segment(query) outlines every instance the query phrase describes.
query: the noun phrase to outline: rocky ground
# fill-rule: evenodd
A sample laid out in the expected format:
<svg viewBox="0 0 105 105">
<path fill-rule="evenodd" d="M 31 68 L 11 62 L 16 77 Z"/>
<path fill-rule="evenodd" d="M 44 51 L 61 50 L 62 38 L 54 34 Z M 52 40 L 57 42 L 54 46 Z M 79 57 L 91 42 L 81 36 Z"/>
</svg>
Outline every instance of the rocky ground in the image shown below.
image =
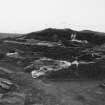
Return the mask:
<svg viewBox="0 0 105 105">
<path fill-rule="evenodd" d="M 105 78 L 105 33 L 90 31 L 86 30 L 82 31 L 76 31 L 69 29 L 52 29 L 51 28 L 40 31 L 26 34 L 18 37 L 4 38 L 0 40 L 0 105 L 105 105 L 105 86 L 104 82 Z"/>
</svg>

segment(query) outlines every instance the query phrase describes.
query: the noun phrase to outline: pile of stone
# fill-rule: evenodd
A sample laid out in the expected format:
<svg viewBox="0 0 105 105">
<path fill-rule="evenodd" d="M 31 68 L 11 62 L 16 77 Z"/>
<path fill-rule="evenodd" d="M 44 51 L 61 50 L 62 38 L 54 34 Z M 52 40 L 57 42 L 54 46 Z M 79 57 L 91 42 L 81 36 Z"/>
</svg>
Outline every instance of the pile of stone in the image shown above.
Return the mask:
<svg viewBox="0 0 105 105">
<path fill-rule="evenodd" d="M 66 61 L 58 60 L 56 60 L 44 57 L 45 58 L 41 58 L 37 60 L 36 59 L 33 63 L 32 61 L 32 64 L 26 67 L 25 68 L 26 71 L 30 69 L 32 70 L 31 73 L 33 78 L 36 78 L 42 75 L 44 75 L 48 72 L 61 70 L 64 69 L 68 69 L 71 65 L 71 63 Z"/>
<path fill-rule="evenodd" d="M 13 84 L 10 80 L 2 78 L 0 78 L 0 88 L 8 90 L 13 86 Z"/>
</svg>

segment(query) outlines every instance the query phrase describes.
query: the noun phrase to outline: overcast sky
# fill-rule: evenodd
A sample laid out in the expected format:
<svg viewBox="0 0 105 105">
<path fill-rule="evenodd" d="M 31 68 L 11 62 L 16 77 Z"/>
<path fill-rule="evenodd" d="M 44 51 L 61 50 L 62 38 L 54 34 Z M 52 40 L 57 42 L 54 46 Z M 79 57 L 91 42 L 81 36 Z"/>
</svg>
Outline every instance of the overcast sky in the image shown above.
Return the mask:
<svg viewBox="0 0 105 105">
<path fill-rule="evenodd" d="M 48 27 L 66 28 L 70 28 L 78 30 L 81 29 L 89 29 L 94 30 L 101 31 L 105 32 L 105 0 L 0 0 L 0 32 L 19 33 L 25 33 L 42 29 Z"/>
</svg>

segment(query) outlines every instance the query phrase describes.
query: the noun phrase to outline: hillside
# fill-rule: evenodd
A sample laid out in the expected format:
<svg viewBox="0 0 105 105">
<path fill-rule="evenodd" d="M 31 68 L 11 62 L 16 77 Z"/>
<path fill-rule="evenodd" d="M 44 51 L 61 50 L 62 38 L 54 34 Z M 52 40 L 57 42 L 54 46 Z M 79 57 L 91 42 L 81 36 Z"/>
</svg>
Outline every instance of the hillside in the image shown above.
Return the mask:
<svg viewBox="0 0 105 105">
<path fill-rule="evenodd" d="M 105 101 L 104 97 L 105 97 L 105 59 L 105 33 L 101 32 L 97 32 L 88 30 L 78 31 L 70 29 L 61 29 L 49 28 L 44 30 L 20 35 L 14 34 L 0 34 L 4 38 L 0 40 L 0 105 L 104 105 Z"/>
<path fill-rule="evenodd" d="M 0 39 L 3 38 L 12 37 L 16 37 L 21 35 L 21 34 L 9 33 L 0 33 Z"/>
</svg>

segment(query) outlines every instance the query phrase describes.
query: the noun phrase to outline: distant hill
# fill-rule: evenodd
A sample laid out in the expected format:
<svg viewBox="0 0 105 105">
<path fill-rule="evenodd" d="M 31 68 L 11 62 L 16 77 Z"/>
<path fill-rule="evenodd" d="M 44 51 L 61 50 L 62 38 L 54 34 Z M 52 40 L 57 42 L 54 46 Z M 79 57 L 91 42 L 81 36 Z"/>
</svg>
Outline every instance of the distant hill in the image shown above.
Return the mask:
<svg viewBox="0 0 105 105">
<path fill-rule="evenodd" d="M 0 38 L 3 38 L 14 37 L 18 38 L 22 40 L 23 38 L 23 40 L 26 39 L 34 39 L 46 41 L 52 41 L 56 42 L 60 40 L 64 41 L 64 42 L 68 40 L 71 40 L 71 35 L 76 34 L 76 38 L 79 40 L 86 40 L 90 42 L 90 43 L 97 44 L 101 44 L 105 43 L 105 33 L 103 32 L 98 32 L 89 30 L 85 30 L 79 31 L 73 30 L 68 28 L 64 29 L 48 28 L 43 30 L 38 31 L 25 34 L 8 33 L 0 33 Z"/>
<path fill-rule="evenodd" d="M 47 29 L 46 29 L 39 31 L 29 33 L 25 34 L 22 36 L 20 36 L 20 38 L 27 39 L 36 39 L 40 40 L 53 41 L 60 41 L 58 40 L 66 41 L 71 39 L 71 35 L 74 34 L 76 34 L 76 38 L 80 40 L 86 40 L 92 43 L 96 44 L 100 44 L 105 43 L 105 33 L 103 32 L 98 32 L 89 30 L 85 30 L 79 31 L 73 30 L 68 28 L 64 29 L 49 28 Z"/>
<path fill-rule="evenodd" d="M 10 37 L 17 37 L 22 35 L 23 34 L 11 33 L 0 33 L 0 39 Z"/>
</svg>

